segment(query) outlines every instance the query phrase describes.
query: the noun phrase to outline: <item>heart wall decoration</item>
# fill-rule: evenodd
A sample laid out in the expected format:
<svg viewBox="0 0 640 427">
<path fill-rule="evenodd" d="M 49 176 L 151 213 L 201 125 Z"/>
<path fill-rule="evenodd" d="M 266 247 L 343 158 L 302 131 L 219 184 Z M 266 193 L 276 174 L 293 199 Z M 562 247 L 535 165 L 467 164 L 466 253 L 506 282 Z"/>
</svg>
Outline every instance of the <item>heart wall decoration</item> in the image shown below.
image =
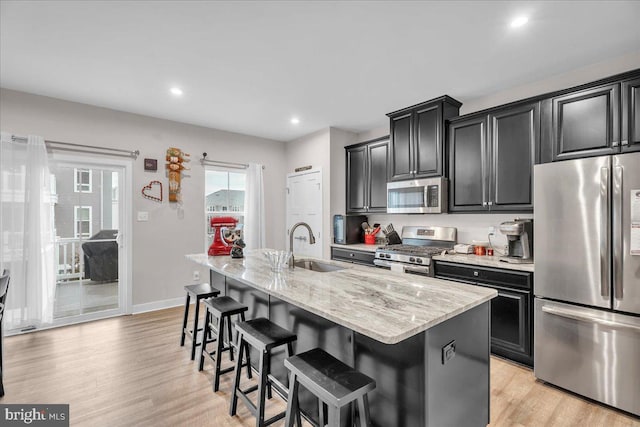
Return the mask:
<svg viewBox="0 0 640 427">
<path fill-rule="evenodd" d="M 154 180 L 147 185 L 142 188 L 142 194 L 145 198 L 156 201 L 162 202 L 163 198 L 163 191 L 162 182 Z"/>
</svg>

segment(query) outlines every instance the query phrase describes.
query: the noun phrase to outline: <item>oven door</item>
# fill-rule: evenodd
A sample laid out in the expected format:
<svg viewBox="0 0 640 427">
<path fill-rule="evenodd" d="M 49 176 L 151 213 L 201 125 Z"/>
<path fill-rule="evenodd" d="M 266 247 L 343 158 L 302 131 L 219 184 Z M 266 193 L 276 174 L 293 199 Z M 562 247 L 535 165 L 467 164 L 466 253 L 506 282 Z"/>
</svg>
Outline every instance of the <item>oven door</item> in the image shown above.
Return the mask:
<svg viewBox="0 0 640 427">
<path fill-rule="evenodd" d="M 431 178 L 387 183 L 387 213 L 441 213 L 446 212 L 447 202 L 447 182 L 445 178 L 441 177 Z"/>
<path fill-rule="evenodd" d="M 386 269 L 397 272 L 433 277 L 433 271 L 429 265 L 421 265 L 421 266 L 409 264 L 378 259 L 374 259 L 374 263 L 377 267 Z"/>
</svg>

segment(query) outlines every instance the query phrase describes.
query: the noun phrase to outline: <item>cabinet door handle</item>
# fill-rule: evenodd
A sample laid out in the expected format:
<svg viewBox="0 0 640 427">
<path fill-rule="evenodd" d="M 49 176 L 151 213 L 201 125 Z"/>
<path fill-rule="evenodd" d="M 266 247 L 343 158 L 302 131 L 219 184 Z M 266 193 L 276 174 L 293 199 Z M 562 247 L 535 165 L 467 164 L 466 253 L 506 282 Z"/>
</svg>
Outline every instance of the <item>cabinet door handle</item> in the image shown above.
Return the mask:
<svg viewBox="0 0 640 427">
<path fill-rule="evenodd" d="M 483 202 L 482 204 L 483 206 L 487 206 L 487 202 Z"/>
<path fill-rule="evenodd" d="M 622 146 L 626 146 L 629 145 L 628 140 L 622 140 L 621 143 Z"/>
<path fill-rule="evenodd" d="M 492 206 L 493 204 L 492 200 L 491 202 L 490 200 L 488 203 L 489 206 Z"/>
<path fill-rule="evenodd" d="M 612 143 L 612 147 L 617 147 L 619 146 L 619 142 L 617 141 L 613 141 Z"/>
<path fill-rule="evenodd" d="M 350 258 L 351 257 L 354 257 L 356 255 L 353 253 L 349 253 Z"/>
<path fill-rule="evenodd" d="M 479 272 L 477 271 L 473 271 L 473 273 L 474 277 L 478 277 L 479 276 Z"/>
</svg>

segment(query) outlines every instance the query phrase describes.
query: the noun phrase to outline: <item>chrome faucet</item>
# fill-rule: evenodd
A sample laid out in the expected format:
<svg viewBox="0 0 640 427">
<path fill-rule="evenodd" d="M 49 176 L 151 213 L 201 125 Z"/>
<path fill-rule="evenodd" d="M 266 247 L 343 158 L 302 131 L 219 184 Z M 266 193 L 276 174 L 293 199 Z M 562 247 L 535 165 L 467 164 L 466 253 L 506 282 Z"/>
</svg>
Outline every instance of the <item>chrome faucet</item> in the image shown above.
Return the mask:
<svg viewBox="0 0 640 427">
<path fill-rule="evenodd" d="M 292 226 L 290 233 L 290 239 L 289 246 L 291 254 L 289 261 L 289 268 L 295 268 L 295 263 L 293 251 L 293 247 L 294 231 L 298 228 L 296 227 L 302 226 L 306 227 L 309 233 L 309 243 L 314 245 L 316 241 L 310 226 L 304 222 L 299 222 Z"/>
</svg>

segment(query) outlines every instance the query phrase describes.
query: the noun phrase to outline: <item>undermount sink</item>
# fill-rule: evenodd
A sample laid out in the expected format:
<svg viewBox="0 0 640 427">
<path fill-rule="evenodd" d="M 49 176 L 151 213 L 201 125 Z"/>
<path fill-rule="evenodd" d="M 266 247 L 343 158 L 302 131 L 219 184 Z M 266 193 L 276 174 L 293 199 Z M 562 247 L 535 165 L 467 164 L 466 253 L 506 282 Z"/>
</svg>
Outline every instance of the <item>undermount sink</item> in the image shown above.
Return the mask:
<svg viewBox="0 0 640 427">
<path fill-rule="evenodd" d="M 344 267 L 334 265 L 313 260 L 302 259 L 294 261 L 294 266 L 297 268 L 301 268 L 313 271 L 320 272 L 328 272 L 340 270 L 344 270 Z"/>
</svg>

